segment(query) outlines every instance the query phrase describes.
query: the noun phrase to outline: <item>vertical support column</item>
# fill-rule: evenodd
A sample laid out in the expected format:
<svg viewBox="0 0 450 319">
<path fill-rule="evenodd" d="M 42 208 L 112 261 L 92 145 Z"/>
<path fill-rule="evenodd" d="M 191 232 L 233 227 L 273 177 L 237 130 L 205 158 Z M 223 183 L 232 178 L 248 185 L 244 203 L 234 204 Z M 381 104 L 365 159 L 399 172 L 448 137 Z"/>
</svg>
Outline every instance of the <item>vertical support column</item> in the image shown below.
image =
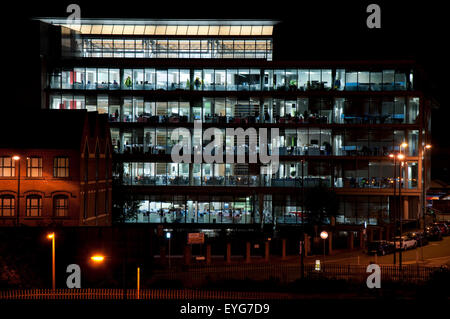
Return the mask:
<svg viewBox="0 0 450 319">
<path fill-rule="evenodd" d="M 363 230 L 359 232 L 360 246 L 360 248 L 365 248 L 364 234 L 364 230 Z M 366 231 L 367 233 L 367 228 Z"/>
<path fill-rule="evenodd" d="M 333 233 L 330 231 L 328 231 L 328 254 L 331 255 L 332 255 L 333 251 L 332 245 L 333 239 Z"/>
<path fill-rule="evenodd" d="M 286 239 L 282 239 L 282 260 L 285 260 L 286 258 Z"/>
<path fill-rule="evenodd" d="M 191 245 L 186 245 L 184 248 L 184 261 L 185 265 L 190 265 L 191 261 L 192 254 Z"/>
<path fill-rule="evenodd" d="M 305 234 L 304 251 L 305 256 L 308 256 L 310 251 L 310 236 L 309 236 Z"/>
<path fill-rule="evenodd" d="M 258 206 L 260 221 L 261 227 L 263 226 L 264 222 L 264 194 L 260 193 L 258 195 Z M 263 186 L 265 185 L 260 185 Z"/>
<path fill-rule="evenodd" d="M 206 264 L 211 264 L 211 244 L 208 243 L 206 246 Z"/>
<path fill-rule="evenodd" d="M 409 201 L 407 196 L 404 197 L 403 206 L 403 220 L 408 220 L 409 218 L 409 206 L 408 208 Z"/>
<path fill-rule="evenodd" d="M 192 186 L 194 185 L 193 172 L 193 163 L 189 163 L 188 166 L 189 164 L 189 185 Z"/>
<path fill-rule="evenodd" d="M 347 233 L 349 234 L 348 241 L 348 248 L 351 250 L 355 249 L 354 248 L 354 235 L 353 231 L 351 231 Z"/>
<path fill-rule="evenodd" d="M 231 243 L 228 242 L 226 245 L 226 263 L 231 263 Z"/>
<path fill-rule="evenodd" d="M 265 262 L 268 262 L 269 261 L 270 249 L 269 243 L 270 243 L 269 241 L 265 241 L 265 253 L 264 258 Z"/>
<path fill-rule="evenodd" d="M 246 248 L 245 263 L 250 263 L 251 257 L 251 246 L 250 242 L 246 242 Z"/>
<path fill-rule="evenodd" d="M 164 246 L 160 246 L 160 259 L 162 264 L 165 264 L 166 260 L 166 247 Z"/>
</svg>

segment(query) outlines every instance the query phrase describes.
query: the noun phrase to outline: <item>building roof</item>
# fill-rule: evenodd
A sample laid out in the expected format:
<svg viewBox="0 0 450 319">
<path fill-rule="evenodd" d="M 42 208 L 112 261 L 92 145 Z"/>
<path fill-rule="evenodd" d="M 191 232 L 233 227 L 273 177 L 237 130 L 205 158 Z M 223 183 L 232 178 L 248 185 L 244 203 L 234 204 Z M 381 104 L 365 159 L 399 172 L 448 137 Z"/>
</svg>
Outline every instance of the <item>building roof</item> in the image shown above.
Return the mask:
<svg viewBox="0 0 450 319">
<path fill-rule="evenodd" d="M 252 19 L 240 20 L 230 19 L 226 20 L 220 19 L 203 19 L 187 20 L 165 19 L 90 19 L 68 20 L 65 18 L 39 18 L 36 20 L 51 24 L 66 27 L 79 32 L 84 35 L 124 35 L 163 36 L 168 35 L 193 36 L 272 36 L 273 30 L 273 26 L 279 22 L 271 20 L 256 20 Z"/>
<path fill-rule="evenodd" d="M 23 112 L 19 113 L 17 112 L 5 113 L 0 122 L 0 133 L 2 137 L 0 141 L 0 148 L 12 148 L 19 149 L 23 148 L 36 149 L 42 148 L 47 149 L 80 149 L 81 141 L 88 111 L 84 110 L 38 110 L 40 111 Z"/>
</svg>

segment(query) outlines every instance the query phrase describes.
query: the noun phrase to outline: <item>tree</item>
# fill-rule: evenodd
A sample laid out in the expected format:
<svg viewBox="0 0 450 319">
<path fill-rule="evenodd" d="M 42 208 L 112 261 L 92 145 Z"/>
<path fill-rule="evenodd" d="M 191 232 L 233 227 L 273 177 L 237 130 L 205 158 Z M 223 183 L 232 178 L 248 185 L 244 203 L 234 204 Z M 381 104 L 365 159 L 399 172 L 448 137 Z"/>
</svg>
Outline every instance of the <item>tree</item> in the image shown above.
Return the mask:
<svg viewBox="0 0 450 319">
<path fill-rule="evenodd" d="M 139 200 L 134 199 L 132 193 L 123 188 L 119 190 L 116 187 L 116 192 L 113 191 L 113 203 L 112 207 L 113 221 L 115 223 L 124 223 L 130 220 L 136 219 L 141 204 Z"/>
<path fill-rule="evenodd" d="M 123 165 L 116 163 L 113 167 L 113 181 L 112 204 L 112 215 L 113 223 L 124 223 L 130 220 L 136 219 L 141 204 L 139 200 L 135 199 L 132 192 L 125 186 L 122 185 L 123 175 Z"/>
<path fill-rule="evenodd" d="M 320 225 L 324 224 L 326 218 L 336 217 L 339 207 L 339 200 L 335 192 L 331 189 L 323 186 L 313 187 L 314 188 L 305 189 L 305 193 L 304 204 L 309 223 L 313 225 Z"/>
</svg>

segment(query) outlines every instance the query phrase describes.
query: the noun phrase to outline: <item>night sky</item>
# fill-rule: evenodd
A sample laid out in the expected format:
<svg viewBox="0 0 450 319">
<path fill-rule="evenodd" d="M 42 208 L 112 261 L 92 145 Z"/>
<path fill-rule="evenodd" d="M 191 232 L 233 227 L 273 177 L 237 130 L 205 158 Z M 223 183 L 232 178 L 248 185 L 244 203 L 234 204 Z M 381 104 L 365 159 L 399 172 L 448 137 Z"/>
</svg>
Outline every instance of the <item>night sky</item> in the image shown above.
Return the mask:
<svg viewBox="0 0 450 319">
<path fill-rule="evenodd" d="M 116 1 L 38 1 L 31 3 L 16 1 L 4 8 L 2 21 L 6 38 L 2 43 L 12 63 L 7 63 L 8 75 L 2 79 L 8 83 L 24 83 L 24 74 L 39 72 L 38 32 L 30 30 L 28 20 L 32 17 L 65 17 L 67 4 L 76 3 L 81 6 L 81 18 L 169 18 L 173 19 L 218 18 L 251 19 L 256 18 L 273 19 L 284 21 L 279 27 L 281 36 L 274 39 L 274 48 L 277 59 L 294 60 L 309 60 L 318 59 L 335 60 L 399 58 L 416 59 L 426 70 L 430 79 L 428 92 L 441 104 L 440 109 L 433 110 L 432 131 L 433 136 L 432 165 L 432 177 L 450 182 L 450 136 L 447 132 L 447 121 L 450 117 L 450 110 L 444 101 L 444 83 L 448 83 L 449 62 L 449 50 L 446 46 L 449 38 L 449 20 L 443 2 L 433 1 L 338 1 L 271 1 L 269 5 L 264 1 Z M 23 92 L 33 84 L 27 82 L 23 85 L 10 85 L 6 102 L 16 108 L 32 107 L 39 95 Z M 368 29 L 366 25 L 366 6 L 371 3 L 379 4 L 381 8 L 381 29 Z M 9 86 L 2 85 L 3 89 Z"/>
</svg>

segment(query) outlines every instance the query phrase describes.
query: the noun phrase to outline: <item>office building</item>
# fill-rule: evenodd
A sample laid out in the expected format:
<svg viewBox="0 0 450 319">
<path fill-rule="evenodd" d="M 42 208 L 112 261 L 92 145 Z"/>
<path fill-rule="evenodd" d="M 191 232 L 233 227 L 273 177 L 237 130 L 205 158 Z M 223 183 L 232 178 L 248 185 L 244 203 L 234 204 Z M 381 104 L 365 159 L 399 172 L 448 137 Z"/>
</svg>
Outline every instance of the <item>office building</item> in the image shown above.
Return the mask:
<svg viewBox="0 0 450 319">
<path fill-rule="evenodd" d="M 392 236 L 394 219 L 402 218 L 404 223 L 419 224 L 422 219 L 424 186 L 429 178 L 429 159 L 424 147 L 430 140 L 430 101 L 421 88 L 422 72 L 416 62 L 407 60 L 355 61 L 313 61 L 285 61 L 277 58 L 274 48 L 278 22 L 263 20 L 84 20 L 69 23 L 64 19 L 39 19 L 41 25 L 59 35 L 56 40 L 61 52 L 59 58 L 41 58 L 46 81 L 43 93 L 43 107 L 50 109 L 85 109 L 107 115 L 110 123 L 115 165 L 114 176 L 131 199 L 139 202 L 139 213 L 129 223 L 163 224 L 167 227 L 188 227 L 196 229 L 279 229 L 300 227 L 302 222 L 307 223 L 302 197 L 308 189 L 322 186 L 331 189 L 340 198 L 336 216 L 324 216 L 322 223 L 336 230 L 335 236 L 356 237 L 367 233 L 369 240 Z M 223 150 L 236 155 L 248 153 L 248 149 L 239 147 L 237 138 L 227 135 L 228 128 L 280 129 L 276 143 L 269 137 L 268 148 L 279 145 L 279 168 L 269 175 L 261 173 L 262 163 L 210 163 L 202 162 L 180 163 L 172 161 L 171 152 L 176 143 L 171 137 L 176 128 L 190 129 L 193 146 L 202 137 L 193 127 L 196 120 L 202 123 L 202 130 L 217 128 L 223 137 Z M 402 153 L 404 159 L 395 161 L 388 155 Z M 251 129 L 245 141 L 258 138 Z M 212 139 L 204 140 L 202 150 Z"/>
</svg>

